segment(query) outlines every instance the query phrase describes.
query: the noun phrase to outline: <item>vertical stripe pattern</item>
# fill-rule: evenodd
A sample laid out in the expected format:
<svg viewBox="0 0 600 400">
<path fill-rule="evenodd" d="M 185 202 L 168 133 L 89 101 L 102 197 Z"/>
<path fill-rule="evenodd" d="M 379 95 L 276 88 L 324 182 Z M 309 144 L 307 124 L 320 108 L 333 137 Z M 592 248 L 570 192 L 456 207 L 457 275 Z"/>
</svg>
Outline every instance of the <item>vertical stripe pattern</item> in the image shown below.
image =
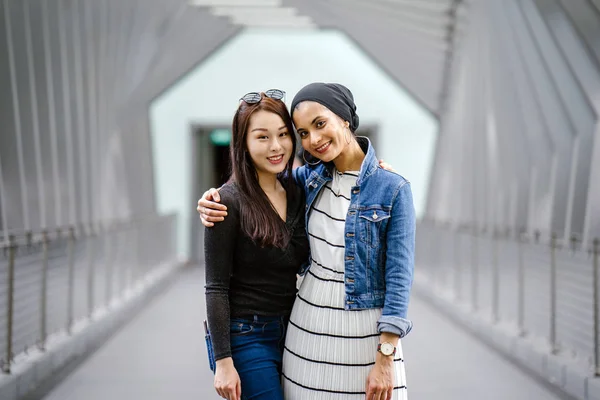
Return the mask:
<svg viewBox="0 0 600 400">
<path fill-rule="evenodd" d="M 377 330 L 377 321 L 381 315 L 382 309 L 351 311 L 344 310 L 345 289 L 344 278 L 344 236 L 345 218 L 350 202 L 351 189 L 356 183 L 358 172 L 349 172 L 342 174 L 335 172 L 333 181 L 327 183 L 316 200 L 309 216 L 309 235 L 312 257 L 311 266 L 302 282 L 291 316 L 287 335 L 283 361 L 283 376 L 282 381 L 286 400 L 311 399 L 317 400 L 332 399 L 364 399 L 367 377 L 374 365 L 379 337 Z M 395 377 L 393 399 L 407 400 L 403 354 L 399 343 L 394 363 Z"/>
</svg>

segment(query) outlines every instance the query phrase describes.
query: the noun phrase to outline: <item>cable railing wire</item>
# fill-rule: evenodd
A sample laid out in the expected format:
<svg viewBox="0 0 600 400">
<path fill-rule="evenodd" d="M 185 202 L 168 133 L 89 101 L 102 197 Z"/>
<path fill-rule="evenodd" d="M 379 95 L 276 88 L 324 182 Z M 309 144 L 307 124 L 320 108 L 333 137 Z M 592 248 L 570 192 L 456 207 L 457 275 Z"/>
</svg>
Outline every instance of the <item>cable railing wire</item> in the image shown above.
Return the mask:
<svg viewBox="0 0 600 400">
<path fill-rule="evenodd" d="M 0 233 L 0 344 L 1 368 L 4 373 L 9 373 L 17 355 L 26 353 L 33 348 L 45 351 L 49 335 L 61 332 L 71 334 L 76 323 L 85 319 L 92 320 L 96 311 L 122 298 L 127 291 L 143 280 L 154 268 L 175 261 L 174 228 L 177 220 L 174 215 L 161 216 L 145 215 L 136 219 L 107 221 L 92 224 L 62 227 L 38 232 L 17 231 Z"/>
<path fill-rule="evenodd" d="M 437 292 L 466 307 L 474 314 L 484 317 L 492 324 L 510 328 L 518 336 L 544 342 L 549 354 L 558 354 L 568 357 L 590 371 L 596 376 L 600 376 L 600 238 L 594 238 L 585 243 L 579 235 L 573 234 L 563 237 L 555 233 L 503 227 L 484 227 L 462 224 L 457 226 L 447 222 L 424 220 L 419 223 L 417 242 L 417 257 L 418 269 L 423 273 Z"/>
</svg>

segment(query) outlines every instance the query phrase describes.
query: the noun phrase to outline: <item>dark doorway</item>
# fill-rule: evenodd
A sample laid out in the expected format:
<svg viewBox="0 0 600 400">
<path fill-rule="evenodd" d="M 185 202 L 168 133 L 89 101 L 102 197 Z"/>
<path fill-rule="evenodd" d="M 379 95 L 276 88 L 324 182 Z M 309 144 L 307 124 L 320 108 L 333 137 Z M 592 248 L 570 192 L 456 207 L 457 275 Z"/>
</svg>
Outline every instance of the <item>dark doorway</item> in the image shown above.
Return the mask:
<svg viewBox="0 0 600 400">
<path fill-rule="evenodd" d="M 231 173 L 230 154 L 230 146 L 226 145 L 215 145 L 213 149 L 214 153 L 214 182 L 217 182 L 215 187 L 219 187 L 228 181 Z"/>
<path fill-rule="evenodd" d="M 229 152 L 231 137 L 231 132 L 228 128 L 205 126 L 192 126 L 191 132 L 193 145 L 192 150 L 193 169 L 191 178 L 192 196 L 189 204 L 194 205 L 203 193 L 211 187 L 218 188 L 228 181 L 230 174 L 230 159 Z M 194 207 L 192 218 L 190 237 L 190 262 L 203 262 L 204 258 L 203 243 L 204 228 L 198 217 Z"/>
</svg>

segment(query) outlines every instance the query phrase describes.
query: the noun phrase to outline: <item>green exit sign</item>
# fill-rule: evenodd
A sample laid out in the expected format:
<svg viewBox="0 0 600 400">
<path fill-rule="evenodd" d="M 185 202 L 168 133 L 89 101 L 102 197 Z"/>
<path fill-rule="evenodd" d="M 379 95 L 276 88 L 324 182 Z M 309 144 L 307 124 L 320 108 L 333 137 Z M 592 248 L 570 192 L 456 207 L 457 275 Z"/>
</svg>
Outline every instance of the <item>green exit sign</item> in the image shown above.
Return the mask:
<svg viewBox="0 0 600 400">
<path fill-rule="evenodd" d="M 229 146 L 231 141 L 231 137 L 232 135 L 230 130 L 226 129 L 216 129 L 210 132 L 210 139 L 211 143 L 217 146 Z"/>
</svg>

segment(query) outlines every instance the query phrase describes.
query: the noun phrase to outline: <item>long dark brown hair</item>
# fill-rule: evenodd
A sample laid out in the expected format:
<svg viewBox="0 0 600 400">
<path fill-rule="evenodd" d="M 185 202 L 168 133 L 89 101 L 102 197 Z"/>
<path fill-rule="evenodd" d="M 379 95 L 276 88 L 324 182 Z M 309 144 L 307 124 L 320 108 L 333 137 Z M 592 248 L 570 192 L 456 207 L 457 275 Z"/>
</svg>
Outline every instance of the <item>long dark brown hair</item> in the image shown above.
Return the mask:
<svg viewBox="0 0 600 400">
<path fill-rule="evenodd" d="M 260 246 L 274 246 L 282 248 L 288 245 L 289 239 L 288 230 L 271 202 L 259 184 L 257 171 L 247 150 L 247 132 L 251 116 L 257 111 L 262 110 L 276 114 L 283 120 L 293 144 L 293 150 L 285 169 L 278 177 L 288 193 L 293 187 L 292 170 L 296 148 L 296 142 L 291 117 L 283 101 L 270 98 L 261 93 L 261 101 L 255 104 L 251 104 L 241 101 L 233 119 L 232 130 L 232 144 L 230 149 L 232 168 L 232 179 L 238 186 L 242 194 L 240 211 L 241 217 L 241 229 Z"/>
</svg>

